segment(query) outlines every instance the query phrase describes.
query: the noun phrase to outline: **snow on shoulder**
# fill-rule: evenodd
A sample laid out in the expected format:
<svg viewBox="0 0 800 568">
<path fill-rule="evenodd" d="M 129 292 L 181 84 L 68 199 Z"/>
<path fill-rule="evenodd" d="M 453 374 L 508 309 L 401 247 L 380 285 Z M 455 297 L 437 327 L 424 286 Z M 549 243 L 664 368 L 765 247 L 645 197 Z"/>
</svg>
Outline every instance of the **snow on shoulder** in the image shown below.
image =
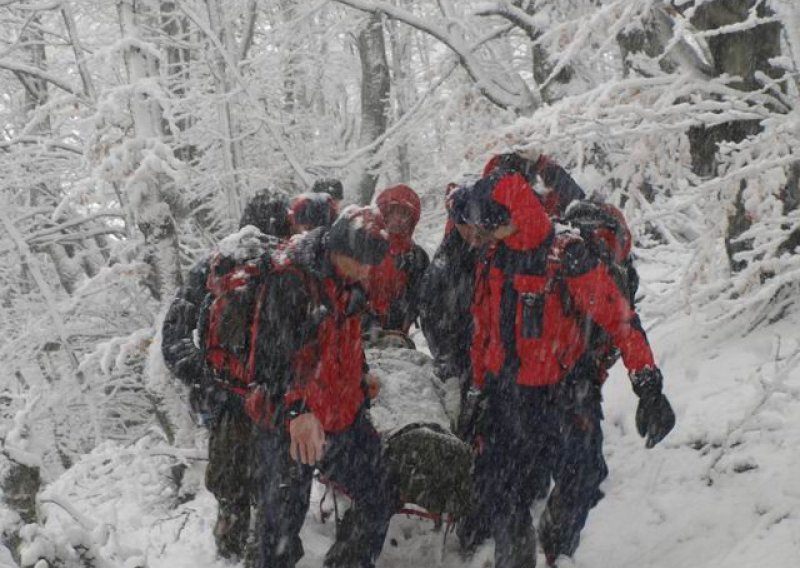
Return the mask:
<svg viewBox="0 0 800 568">
<path fill-rule="evenodd" d="M 268 251 L 273 250 L 279 241 L 274 237 L 266 235 L 252 225 L 246 225 L 236 232 L 219 241 L 217 248 L 218 252 L 222 255 L 240 261 L 250 259 L 261 255 Z"/>
</svg>

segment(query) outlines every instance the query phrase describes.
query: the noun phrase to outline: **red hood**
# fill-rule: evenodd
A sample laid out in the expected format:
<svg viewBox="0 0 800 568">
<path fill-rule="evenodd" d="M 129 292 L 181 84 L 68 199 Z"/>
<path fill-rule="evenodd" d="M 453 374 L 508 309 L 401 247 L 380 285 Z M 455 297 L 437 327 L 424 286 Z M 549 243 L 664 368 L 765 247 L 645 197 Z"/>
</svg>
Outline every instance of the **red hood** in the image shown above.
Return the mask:
<svg viewBox="0 0 800 568">
<path fill-rule="evenodd" d="M 519 174 L 506 174 L 499 179 L 492 190 L 492 199 L 507 209 L 509 213 L 511 224 L 518 229 L 514 234 L 504 240 L 505 245 L 514 250 L 529 250 L 537 247 L 542 244 L 553 231 L 552 223 L 540 201 L 536 196 L 523 176 Z"/>
<path fill-rule="evenodd" d="M 419 220 L 421 212 L 421 203 L 419 197 L 414 190 L 405 184 L 400 184 L 386 189 L 377 197 L 376 203 L 382 214 L 385 214 L 385 208 L 391 205 L 398 205 L 404 207 L 413 214 L 413 222 L 412 229 L 408 236 L 411 235 Z"/>
</svg>

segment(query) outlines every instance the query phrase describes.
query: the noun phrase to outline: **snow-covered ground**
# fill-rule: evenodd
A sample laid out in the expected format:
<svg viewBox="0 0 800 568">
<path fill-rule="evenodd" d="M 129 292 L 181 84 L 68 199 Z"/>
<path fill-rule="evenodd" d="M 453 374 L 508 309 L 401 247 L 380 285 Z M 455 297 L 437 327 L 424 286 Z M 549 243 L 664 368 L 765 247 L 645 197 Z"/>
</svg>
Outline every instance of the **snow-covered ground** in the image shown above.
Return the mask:
<svg viewBox="0 0 800 568">
<path fill-rule="evenodd" d="M 605 388 L 606 450 L 611 474 L 603 486 L 607 497 L 592 511 L 574 562 L 574 567 L 614 567 L 793 568 L 800 565 L 800 449 L 800 337 L 797 317 L 787 319 L 744 338 L 709 332 L 694 318 L 681 314 L 651 330 L 651 339 L 664 370 L 668 393 L 678 416 L 678 426 L 662 444 L 647 451 L 633 426 L 634 399 L 623 371 L 616 367 Z M 174 493 L 172 480 L 175 451 L 157 440 L 145 439 L 137 446 L 125 448 L 108 443 L 92 452 L 49 487 L 42 497 L 42 509 L 48 517 L 46 535 L 57 534 L 56 525 L 71 528 L 62 532 L 69 541 L 102 543 L 88 554 L 107 560 L 99 565 L 165 567 L 230 566 L 215 556 L 212 534 L 215 501 L 202 487 L 203 460 L 190 459 L 181 496 Z M 466 560 L 459 553 L 456 539 L 433 528 L 432 522 L 398 515 L 392 522 L 380 568 L 412 568 L 430 566 L 479 568 L 491 564 L 492 548 L 488 545 Z M 318 567 L 334 533 L 332 523 L 319 521 L 318 506 L 313 505 L 303 532 L 307 555 L 298 565 L 302 568 Z M 390 358 L 378 366 L 407 378 L 419 371 L 412 363 Z M 39 544 L 28 548 L 29 555 L 60 544 L 28 534 L 25 539 Z"/>
<path fill-rule="evenodd" d="M 603 487 L 607 497 L 591 512 L 576 558 L 560 564 L 564 568 L 684 568 L 795 568 L 800 566 L 800 348 L 800 315 L 795 314 L 742 338 L 734 324 L 713 328 L 701 313 L 673 313 L 649 329 L 650 339 L 665 375 L 666 391 L 677 413 L 677 428 L 657 447 L 648 451 L 634 429 L 635 399 L 620 363 L 605 386 L 605 446 L 610 474 Z M 228 567 L 235 564 L 216 558 L 212 533 L 216 502 L 203 488 L 204 434 L 198 431 L 195 447 L 177 451 L 154 433 L 130 447 L 105 442 L 46 488 L 40 499 L 40 509 L 47 520 L 42 529 L 23 529 L 27 561 L 91 543 L 84 555 L 95 559 L 93 565 L 160 568 Z M 384 378 L 384 389 L 374 417 L 387 431 L 421 416 L 446 423 L 440 404 L 448 394 L 431 381 L 431 369 L 422 353 L 408 360 L 390 352 L 370 354 L 374 370 Z M 481 568 L 492 565 L 492 544 L 485 545 L 471 558 L 461 557 L 455 536 L 434 528 L 432 521 L 397 515 L 391 525 L 379 568 L 416 568 L 422 566 Z M 321 487 L 317 487 L 303 534 L 306 553 L 299 568 L 318 567 L 333 537 L 333 522 L 320 520 Z M 435 244 L 441 225 L 428 219 L 423 244 Z M 658 278 L 659 266 L 640 266 L 644 278 L 643 289 Z M 178 493 L 174 480 L 180 463 L 188 464 Z M 13 565 L 4 548 L 0 545 L 0 566 Z M 0 515 L 0 526 L 9 520 Z M 330 497 L 323 506 L 330 509 Z"/>
</svg>

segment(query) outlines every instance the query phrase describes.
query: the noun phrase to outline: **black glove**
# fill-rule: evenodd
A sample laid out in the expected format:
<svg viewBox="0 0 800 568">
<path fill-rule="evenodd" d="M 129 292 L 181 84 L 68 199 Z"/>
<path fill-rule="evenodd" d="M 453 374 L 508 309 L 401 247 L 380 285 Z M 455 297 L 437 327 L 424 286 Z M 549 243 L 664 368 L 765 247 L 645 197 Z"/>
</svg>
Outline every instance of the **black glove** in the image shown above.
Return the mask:
<svg viewBox="0 0 800 568">
<path fill-rule="evenodd" d="M 661 372 L 656 368 L 646 368 L 641 371 L 631 373 L 630 377 L 634 392 L 640 398 L 636 413 L 636 424 L 638 433 L 646 439 L 646 447 L 651 448 L 663 439 L 673 428 L 676 420 L 675 415 L 667 398 L 662 392 L 663 378 Z"/>
<path fill-rule="evenodd" d="M 471 443 L 474 439 L 484 418 L 486 412 L 487 402 L 486 392 L 478 389 L 474 387 L 470 387 L 468 391 L 462 396 L 462 401 L 457 424 L 457 435 L 461 440 Z"/>
</svg>

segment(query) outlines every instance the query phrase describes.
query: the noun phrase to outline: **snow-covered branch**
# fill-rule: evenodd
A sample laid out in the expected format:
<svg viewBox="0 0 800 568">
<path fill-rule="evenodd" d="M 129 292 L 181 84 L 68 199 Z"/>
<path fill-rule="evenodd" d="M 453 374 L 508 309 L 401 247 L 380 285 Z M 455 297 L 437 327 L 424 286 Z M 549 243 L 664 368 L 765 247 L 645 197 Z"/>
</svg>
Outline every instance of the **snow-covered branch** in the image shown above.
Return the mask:
<svg viewBox="0 0 800 568">
<path fill-rule="evenodd" d="M 0 68 L 14 72 L 32 76 L 45 81 L 77 97 L 81 97 L 82 93 L 74 88 L 67 82 L 39 68 L 16 61 L 5 59 L 0 59 Z"/>
<path fill-rule="evenodd" d="M 530 114 L 537 106 L 535 97 L 525 83 L 516 75 L 495 76 L 489 69 L 488 64 L 483 62 L 469 49 L 469 45 L 460 37 L 450 32 L 450 27 L 446 25 L 437 25 L 399 7 L 381 1 L 359 0 L 336 0 L 337 2 L 365 12 L 383 14 L 420 30 L 439 40 L 456 54 L 464 68 L 475 82 L 477 87 L 488 99 L 502 108 L 514 110 L 523 115 Z"/>
</svg>

